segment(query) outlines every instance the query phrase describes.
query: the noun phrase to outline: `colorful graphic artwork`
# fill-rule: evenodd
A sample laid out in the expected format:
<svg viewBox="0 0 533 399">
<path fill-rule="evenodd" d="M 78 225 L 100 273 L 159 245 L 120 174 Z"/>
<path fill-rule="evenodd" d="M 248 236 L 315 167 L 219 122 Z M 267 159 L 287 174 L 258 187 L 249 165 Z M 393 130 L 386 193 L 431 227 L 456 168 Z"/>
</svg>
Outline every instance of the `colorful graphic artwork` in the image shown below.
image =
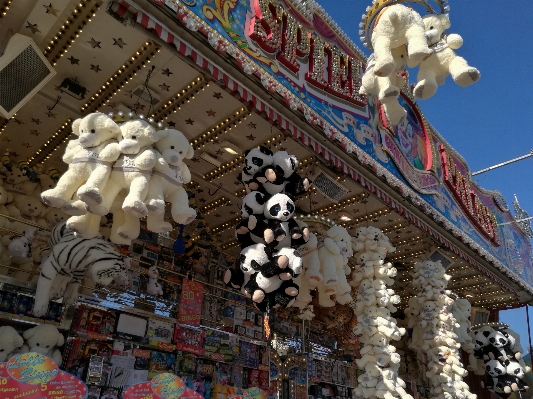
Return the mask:
<svg viewBox="0 0 533 399">
<path fill-rule="evenodd" d="M 23 397 L 29 399 L 82 399 L 86 397 L 88 391 L 85 383 L 74 376 L 59 369 L 57 364 L 50 358 L 38 353 L 31 352 L 13 356 L 7 363 L 0 363 L 0 397 L 4 399 L 14 399 Z"/>
</svg>

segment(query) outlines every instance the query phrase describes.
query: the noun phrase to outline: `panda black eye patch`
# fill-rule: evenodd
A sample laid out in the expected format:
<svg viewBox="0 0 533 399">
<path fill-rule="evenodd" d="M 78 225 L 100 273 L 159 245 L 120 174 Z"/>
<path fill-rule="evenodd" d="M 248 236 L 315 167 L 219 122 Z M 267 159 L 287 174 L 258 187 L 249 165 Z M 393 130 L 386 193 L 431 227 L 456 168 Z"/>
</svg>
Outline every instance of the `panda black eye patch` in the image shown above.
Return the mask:
<svg viewBox="0 0 533 399">
<path fill-rule="evenodd" d="M 273 206 L 269 209 L 269 213 L 273 216 L 277 216 L 278 212 L 279 214 L 280 209 L 279 205 L 275 205 Z"/>
<path fill-rule="evenodd" d="M 261 166 L 263 165 L 263 160 L 259 158 L 254 158 L 256 157 L 252 158 L 252 162 L 254 165 Z"/>
</svg>

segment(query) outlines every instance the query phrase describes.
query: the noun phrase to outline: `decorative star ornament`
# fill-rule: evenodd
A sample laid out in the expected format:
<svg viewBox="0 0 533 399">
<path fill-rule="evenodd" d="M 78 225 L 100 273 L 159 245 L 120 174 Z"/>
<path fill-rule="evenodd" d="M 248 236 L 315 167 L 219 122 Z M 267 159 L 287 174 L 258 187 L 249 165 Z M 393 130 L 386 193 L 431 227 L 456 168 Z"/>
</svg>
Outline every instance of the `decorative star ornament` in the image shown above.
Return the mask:
<svg viewBox="0 0 533 399">
<path fill-rule="evenodd" d="M 222 94 L 219 92 L 215 92 L 213 95 L 214 98 L 219 99 L 223 98 Z"/>
<path fill-rule="evenodd" d="M 208 116 L 212 116 L 214 117 L 216 116 L 216 112 L 211 109 L 207 111 L 206 112 Z"/>
<path fill-rule="evenodd" d="M 247 136 L 246 136 L 248 140 L 253 141 L 257 138 L 251 134 Z"/>
<path fill-rule="evenodd" d="M 198 158 L 194 157 L 192 159 L 191 157 L 191 161 L 194 163 L 196 163 L 200 162 L 200 161 Z"/>
<path fill-rule="evenodd" d="M 46 113 L 47 117 L 56 118 L 57 114 L 54 113 L 50 110 Z"/>
<path fill-rule="evenodd" d="M 249 122 L 247 126 L 251 129 L 255 129 L 257 128 L 257 124 L 252 122 Z"/>
<path fill-rule="evenodd" d="M 23 141 L 22 146 L 26 148 L 30 148 L 31 146 L 29 143 L 25 142 L 24 143 Z"/>
<path fill-rule="evenodd" d="M 93 49 L 96 48 L 101 48 L 100 44 L 102 43 L 99 41 L 97 41 L 93 38 L 91 38 L 91 40 L 86 41 L 91 45 Z"/>
<path fill-rule="evenodd" d="M 169 68 L 165 68 L 167 69 L 162 69 L 162 74 L 167 76 L 168 77 L 172 74 L 174 73 L 170 71 Z"/>
<path fill-rule="evenodd" d="M 16 118 L 13 118 L 14 122 L 15 122 L 19 125 L 24 124 L 24 122 Z"/>
<path fill-rule="evenodd" d="M 30 130 L 30 134 L 32 135 L 39 136 L 40 134 L 37 130 L 33 129 L 35 130 Z"/>
<path fill-rule="evenodd" d="M 31 122 L 36 124 L 38 125 L 42 123 L 39 119 L 33 118 L 31 118 Z"/>
<path fill-rule="evenodd" d="M 168 92 L 170 87 L 171 86 L 169 86 L 164 83 L 158 86 L 162 89 L 160 90 L 166 91 Z"/>
<path fill-rule="evenodd" d="M 48 6 L 46 5 L 42 5 L 45 7 L 47 15 L 48 14 L 50 14 L 55 16 L 56 18 L 57 16 L 57 12 L 58 14 L 59 10 L 54 8 L 51 2 Z"/>
<path fill-rule="evenodd" d="M 27 24 L 26 28 L 30 29 L 32 33 L 33 34 L 42 32 L 38 29 L 38 24 L 32 24 L 28 21 L 27 20 Z"/>
<path fill-rule="evenodd" d="M 69 56 L 71 57 L 67 58 L 71 63 L 71 65 L 79 65 L 79 61 L 81 61 L 73 56 Z"/>
<path fill-rule="evenodd" d="M 186 124 L 192 125 L 194 124 L 194 120 L 193 120 L 190 118 L 189 118 L 185 120 Z"/>
<path fill-rule="evenodd" d="M 172 121 L 169 121 L 168 124 L 168 126 L 174 128 L 176 125 L 176 123 Z"/>
<path fill-rule="evenodd" d="M 122 38 L 117 39 L 113 38 L 114 43 L 112 44 L 119 46 L 122 50 L 127 44 L 123 42 Z"/>
<path fill-rule="evenodd" d="M 101 69 L 99 66 L 100 65 L 95 65 L 91 64 L 90 69 L 96 72 L 97 73 L 102 70 Z"/>
<path fill-rule="evenodd" d="M 216 151 L 216 155 L 223 155 L 224 153 L 225 152 L 219 149 Z"/>
</svg>

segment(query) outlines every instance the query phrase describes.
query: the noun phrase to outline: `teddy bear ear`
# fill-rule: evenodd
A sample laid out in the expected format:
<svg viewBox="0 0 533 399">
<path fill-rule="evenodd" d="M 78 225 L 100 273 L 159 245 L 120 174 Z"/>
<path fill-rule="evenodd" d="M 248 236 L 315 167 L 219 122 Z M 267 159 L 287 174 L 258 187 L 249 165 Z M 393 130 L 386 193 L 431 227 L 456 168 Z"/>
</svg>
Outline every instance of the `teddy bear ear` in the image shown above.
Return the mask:
<svg viewBox="0 0 533 399">
<path fill-rule="evenodd" d="M 80 126 L 82 119 L 80 118 L 78 119 L 76 119 L 72 124 L 72 133 L 76 135 L 76 136 L 80 136 Z"/>
<path fill-rule="evenodd" d="M 13 336 L 13 345 L 18 348 L 22 346 L 24 344 L 24 340 L 17 332 L 17 334 Z"/>
<path fill-rule="evenodd" d="M 188 146 L 187 152 L 185 156 L 185 158 L 190 159 L 192 159 L 194 155 L 194 149 L 189 143 L 189 148 Z"/>
<path fill-rule="evenodd" d="M 28 340 L 34 337 L 34 336 L 37 331 L 36 332 L 36 327 L 29 329 L 24 332 L 23 335 L 24 339 Z"/>
<path fill-rule="evenodd" d="M 149 133 L 149 135 L 150 139 L 154 142 L 156 142 L 168 136 L 168 132 L 165 130 L 158 130 L 160 131 L 156 131 Z"/>
</svg>

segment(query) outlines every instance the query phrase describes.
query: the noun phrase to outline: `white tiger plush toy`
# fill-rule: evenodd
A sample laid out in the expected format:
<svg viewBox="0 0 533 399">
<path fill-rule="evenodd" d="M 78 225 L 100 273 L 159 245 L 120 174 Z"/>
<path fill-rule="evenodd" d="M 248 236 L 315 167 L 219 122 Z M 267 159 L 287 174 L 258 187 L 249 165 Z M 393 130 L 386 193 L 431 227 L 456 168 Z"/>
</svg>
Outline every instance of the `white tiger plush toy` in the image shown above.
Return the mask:
<svg viewBox="0 0 533 399">
<path fill-rule="evenodd" d="M 52 248 L 49 255 L 41 265 L 41 270 L 37 285 L 33 314 L 37 317 L 44 316 L 48 309 L 49 299 L 63 297 L 63 304 L 67 305 L 75 302 L 77 298 L 79 285 L 86 274 L 96 283 L 108 286 L 120 272 L 123 261 L 121 256 L 110 243 L 99 237 L 88 239 L 76 237 L 73 231 L 66 228 L 66 221 L 53 228 L 49 241 Z"/>
</svg>

